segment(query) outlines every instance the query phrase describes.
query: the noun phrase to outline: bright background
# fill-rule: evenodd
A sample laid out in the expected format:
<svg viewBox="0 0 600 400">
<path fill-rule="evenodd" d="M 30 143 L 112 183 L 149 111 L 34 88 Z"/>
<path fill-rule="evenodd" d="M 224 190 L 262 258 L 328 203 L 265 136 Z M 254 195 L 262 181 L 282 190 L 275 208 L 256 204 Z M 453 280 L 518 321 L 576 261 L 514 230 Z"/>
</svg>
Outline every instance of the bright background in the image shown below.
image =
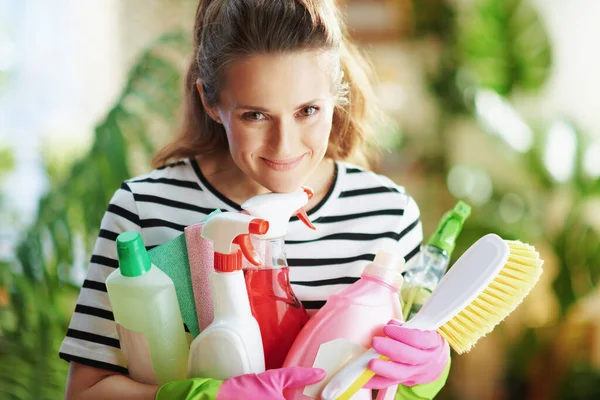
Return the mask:
<svg viewBox="0 0 600 400">
<path fill-rule="evenodd" d="M 474 206 L 455 252 L 455 258 L 479 237 L 488 232 L 533 243 L 546 261 L 543 279 L 522 306 L 468 355 L 454 356 L 452 373 L 439 399 L 600 399 L 600 202 L 600 28 L 600 1 L 592 0 L 344 0 L 343 5 L 352 34 L 370 56 L 377 73 L 377 92 L 390 121 L 380 129 L 379 141 L 386 150 L 379 170 L 406 187 L 421 206 L 426 236 L 432 232 L 438 219 L 460 199 Z M 196 5 L 195 0 L 0 0 L 0 323 L 0 399 L 62 399 L 67 366 L 57 355 L 107 201 L 123 179 L 148 170 L 150 153 L 173 133 L 179 97 L 179 78 L 190 50 L 188 40 Z"/>
</svg>

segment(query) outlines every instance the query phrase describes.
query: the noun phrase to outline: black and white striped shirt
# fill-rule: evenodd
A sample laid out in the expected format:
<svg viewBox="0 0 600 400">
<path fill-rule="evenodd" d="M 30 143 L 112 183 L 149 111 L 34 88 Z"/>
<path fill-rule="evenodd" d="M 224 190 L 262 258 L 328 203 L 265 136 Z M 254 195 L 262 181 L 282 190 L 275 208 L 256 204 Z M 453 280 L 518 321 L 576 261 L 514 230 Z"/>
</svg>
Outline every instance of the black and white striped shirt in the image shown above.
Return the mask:
<svg viewBox="0 0 600 400">
<path fill-rule="evenodd" d="M 309 230 L 295 217 L 291 220 L 286 238 L 286 249 L 293 289 L 310 314 L 319 309 L 330 295 L 343 289 L 357 280 L 367 263 L 373 259 L 377 250 L 381 248 L 401 253 L 408 262 L 415 260 L 422 241 L 422 229 L 418 207 L 412 198 L 399 186 L 389 179 L 347 163 L 337 162 L 334 183 L 324 199 L 307 213 L 318 230 Z M 216 208 L 226 211 L 241 211 L 240 206 L 225 197 L 207 182 L 194 159 L 188 159 L 153 171 L 149 174 L 126 181 L 114 195 L 103 218 L 99 235 L 69 328 L 60 350 L 60 356 L 65 360 L 126 373 L 120 352 L 118 336 L 105 286 L 106 277 L 118 266 L 115 241 L 118 234 L 124 231 L 140 231 L 147 248 L 151 248 L 164 243 L 181 234 L 186 226 L 197 223 Z"/>
</svg>

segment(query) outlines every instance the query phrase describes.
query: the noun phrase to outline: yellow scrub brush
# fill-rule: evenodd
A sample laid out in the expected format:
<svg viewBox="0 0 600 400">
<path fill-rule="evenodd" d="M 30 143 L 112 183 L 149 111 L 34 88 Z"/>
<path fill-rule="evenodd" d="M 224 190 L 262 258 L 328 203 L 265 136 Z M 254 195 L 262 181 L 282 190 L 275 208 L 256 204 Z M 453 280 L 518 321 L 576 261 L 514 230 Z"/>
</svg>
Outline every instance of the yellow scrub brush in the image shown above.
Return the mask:
<svg viewBox="0 0 600 400">
<path fill-rule="evenodd" d="M 402 326 L 422 330 L 435 330 L 448 341 L 449 345 L 459 354 L 469 351 L 477 341 L 488 333 L 517 307 L 536 284 L 542 272 L 542 261 L 533 246 L 517 241 L 505 241 L 493 233 L 481 238 L 466 251 L 446 274 L 427 300 L 417 315 Z M 388 359 L 371 349 L 347 366 L 332 378 L 321 394 L 322 400 L 348 400 L 375 375 L 368 367 L 369 361 L 375 358 Z"/>
</svg>

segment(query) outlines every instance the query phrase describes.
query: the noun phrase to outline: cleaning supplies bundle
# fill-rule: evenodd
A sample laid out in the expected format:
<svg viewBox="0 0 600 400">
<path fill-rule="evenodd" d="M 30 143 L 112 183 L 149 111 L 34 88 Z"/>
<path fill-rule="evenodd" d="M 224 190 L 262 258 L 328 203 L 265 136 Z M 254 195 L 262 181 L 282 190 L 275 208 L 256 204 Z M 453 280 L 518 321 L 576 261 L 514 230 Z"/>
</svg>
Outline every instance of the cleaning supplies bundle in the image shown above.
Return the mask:
<svg viewBox="0 0 600 400">
<path fill-rule="evenodd" d="M 214 321 L 195 338 L 191 345 L 188 368 L 188 376 L 223 380 L 246 374 L 265 372 L 264 354 L 259 325 L 252 314 L 242 268 L 242 256 L 255 265 L 262 265 L 261 261 L 253 247 L 250 238 L 251 234 L 262 235 L 268 231 L 270 225 L 267 221 L 243 214 L 226 212 L 214 216 L 204 223 L 201 236 L 213 242 L 214 248 L 214 270 L 210 275 L 210 281 L 214 307 Z"/>
<path fill-rule="evenodd" d="M 243 203 L 241 207 L 252 216 L 269 221 L 269 229 L 267 233 L 251 235 L 253 245 L 262 261 L 261 266 L 250 265 L 244 268 L 244 272 L 251 310 L 260 327 L 264 351 L 266 369 L 273 369 L 281 367 L 292 344 L 299 333 L 308 320 L 308 316 L 304 308 L 293 292 L 289 279 L 289 268 L 286 257 L 284 238 L 287 232 L 290 217 L 295 214 L 307 227 L 314 229 L 303 208 L 313 193 L 308 189 L 301 189 L 290 193 L 270 193 L 256 196 Z"/>
<path fill-rule="evenodd" d="M 160 384 L 185 378 L 188 358 L 188 344 L 173 281 L 166 274 L 151 263 L 140 234 L 136 232 L 124 232 L 119 235 L 116 240 L 119 267 L 106 278 L 106 285 L 113 312 L 122 351 L 131 377 L 138 382 L 153 384 Z"/>
<path fill-rule="evenodd" d="M 373 349 L 367 351 L 374 336 L 383 336 L 385 324 L 390 320 L 404 321 L 398 295 L 403 282 L 404 259 L 380 249 L 372 263 L 368 264 L 359 280 L 345 290 L 330 297 L 325 306 L 308 322 L 305 311 L 291 289 L 283 239 L 289 218 L 294 212 L 308 226 L 313 227 L 302 209 L 311 193 L 303 190 L 295 193 L 262 195 L 243 204 L 246 213 L 223 213 L 211 216 L 202 226 L 201 237 L 214 246 L 214 269 L 209 278 L 214 310 L 214 321 L 193 341 L 189 355 L 174 282 L 151 262 L 138 233 L 126 232 L 117 238 L 119 267 L 106 281 L 125 358 L 132 378 L 140 382 L 160 384 L 181 379 L 185 376 L 193 377 L 224 379 L 265 370 L 265 349 L 267 344 L 277 367 L 293 340 L 283 366 L 322 367 L 328 371 L 328 377 L 319 384 L 286 391 L 286 399 L 371 399 L 372 393 L 363 386 L 376 374 L 368 368 L 374 361 L 388 359 Z M 442 279 L 456 238 L 470 210 L 459 203 L 452 212 L 446 214 L 437 232 L 424 247 L 437 255 L 411 269 L 410 282 L 405 288 L 434 289 L 414 317 L 402 325 L 402 329 L 436 330 L 459 353 L 469 350 L 478 339 L 489 332 L 520 303 L 539 279 L 543 262 L 533 247 L 517 241 L 505 241 L 495 235 L 487 235 L 469 248 Z M 244 256 L 252 265 L 242 270 Z M 266 342 L 261 332 L 270 336 Z"/>
<path fill-rule="evenodd" d="M 329 297 L 328 301 L 309 321 L 296 339 L 284 363 L 284 367 L 300 366 L 305 367 L 325 367 L 329 372 L 338 370 L 351 360 L 369 348 L 373 337 L 383 334 L 383 328 L 390 319 L 403 319 L 398 294 L 403 281 L 401 273 L 404 267 L 404 258 L 380 249 L 372 263 L 368 264 L 359 280 L 344 290 Z M 287 399 L 303 399 L 316 398 L 327 381 L 327 379 L 320 383 L 286 393 Z M 357 399 L 372 399 L 371 390 L 364 389 Z"/>
<path fill-rule="evenodd" d="M 462 229 L 463 224 L 470 214 L 472 208 L 460 200 L 452 210 L 445 213 L 441 219 L 436 230 L 430 237 L 426 244 L 421 247 L 417 262 L 407 269 L 404 275 L 404 283 L 402 289 L 403 311 L 404 320 L 408 321 L 419 311 L 426 300 L 445 274 L 458 237 Z"/>
<path fill-rule="evenodd" d="M 543 262 L 533 247 L 518 241 L 506 241 L 493 234 L 489 234 L 480 239 L 463 254 L 444 277 L 415 317 L 402 326 L 423 331 L 437 330 L 459 354 L 468 351 L 479 339 L 488 333 L 520 304 L 537 282 L 542 272 Z M 352 398 L 375 374 L 369 367 L 369 363 L 378 358 L 385 360 L 384 356 L 371 349 L 353 361 L 331 379 L 321 394 L 323 400 L 344 400 Z"/>
</svg>

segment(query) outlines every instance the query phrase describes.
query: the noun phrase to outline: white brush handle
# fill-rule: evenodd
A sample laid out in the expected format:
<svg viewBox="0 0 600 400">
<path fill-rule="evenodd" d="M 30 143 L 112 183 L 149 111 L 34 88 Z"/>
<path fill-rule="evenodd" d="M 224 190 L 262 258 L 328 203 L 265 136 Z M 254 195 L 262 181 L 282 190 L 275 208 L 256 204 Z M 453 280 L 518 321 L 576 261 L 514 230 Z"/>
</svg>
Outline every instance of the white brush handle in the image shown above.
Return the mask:
<svg viewBox="0 0 600 400">
<path fill-rule="evenodd" d="M 378 352 L 373 349 L 370 349 L 362 355 L 358 357 L 349 364 L 341 371 L 333 377 L 323 390 L 321 394 L 321 400 L 348 399 L 355 393 L 353 393 L 347 397 L 342 396 L 349 388 L 357 382 L 363 373 L 368 369 L 368 365 L 371 360 L 381 356 Z M 362 387 L 362 385 L 356 388 L 356 391 Z"/>
<path fill-rule="evenodd" d="M 510 248 L 504 240 L 495 234 L 488 234 L 480 239 L 467 249 L 443 277 L 440 282 L 427 299 L 418 313 L 403 326 L 409 328 L 424 330 L 437 330 L 462 311 L 482 293 L 498 275 L 506 263 L 510 255 Z"/>
<path fill-rule="evenodd" d="M 506 263 L 510 254 L 510 249 L 504 240 L 494 234 L 488 234 L 477 241 L 463 254 L 446 274 L 426 301 L 417 315 L 403 325 L 403 327 L 426 331 L 438 329 L 464 309 L 478 296 L 482 293 L 498 274 Z M 352 395 L 366 383 L 361 381 L 372 375 L 366 372 L 371 359 L 384 357 L 371 348 L 364 354 L 353 361 L 331 379 L 321 394 L 323 400 L 341 400 L 350 399 Z"/>
<path fill-rule="evenodd" d="M 350 389 L 354 389 L 357 391 L 365 384 L 358 381 L 368 369 L 368 365 L 371 360 L 378 358 L 387 359 L 375 350 L 371 348 L 362 355 L 358 357 L 351 362 L 343 369 L 339 373 L 335 375 L 322 391 L 321 396 L 322 400 L 341 400 L 350 399 L 355 392 L 347 395 L 342 395 Z M 412 320 L 402 325 L 405 327 L 409 327 Z"/>
</svg>

